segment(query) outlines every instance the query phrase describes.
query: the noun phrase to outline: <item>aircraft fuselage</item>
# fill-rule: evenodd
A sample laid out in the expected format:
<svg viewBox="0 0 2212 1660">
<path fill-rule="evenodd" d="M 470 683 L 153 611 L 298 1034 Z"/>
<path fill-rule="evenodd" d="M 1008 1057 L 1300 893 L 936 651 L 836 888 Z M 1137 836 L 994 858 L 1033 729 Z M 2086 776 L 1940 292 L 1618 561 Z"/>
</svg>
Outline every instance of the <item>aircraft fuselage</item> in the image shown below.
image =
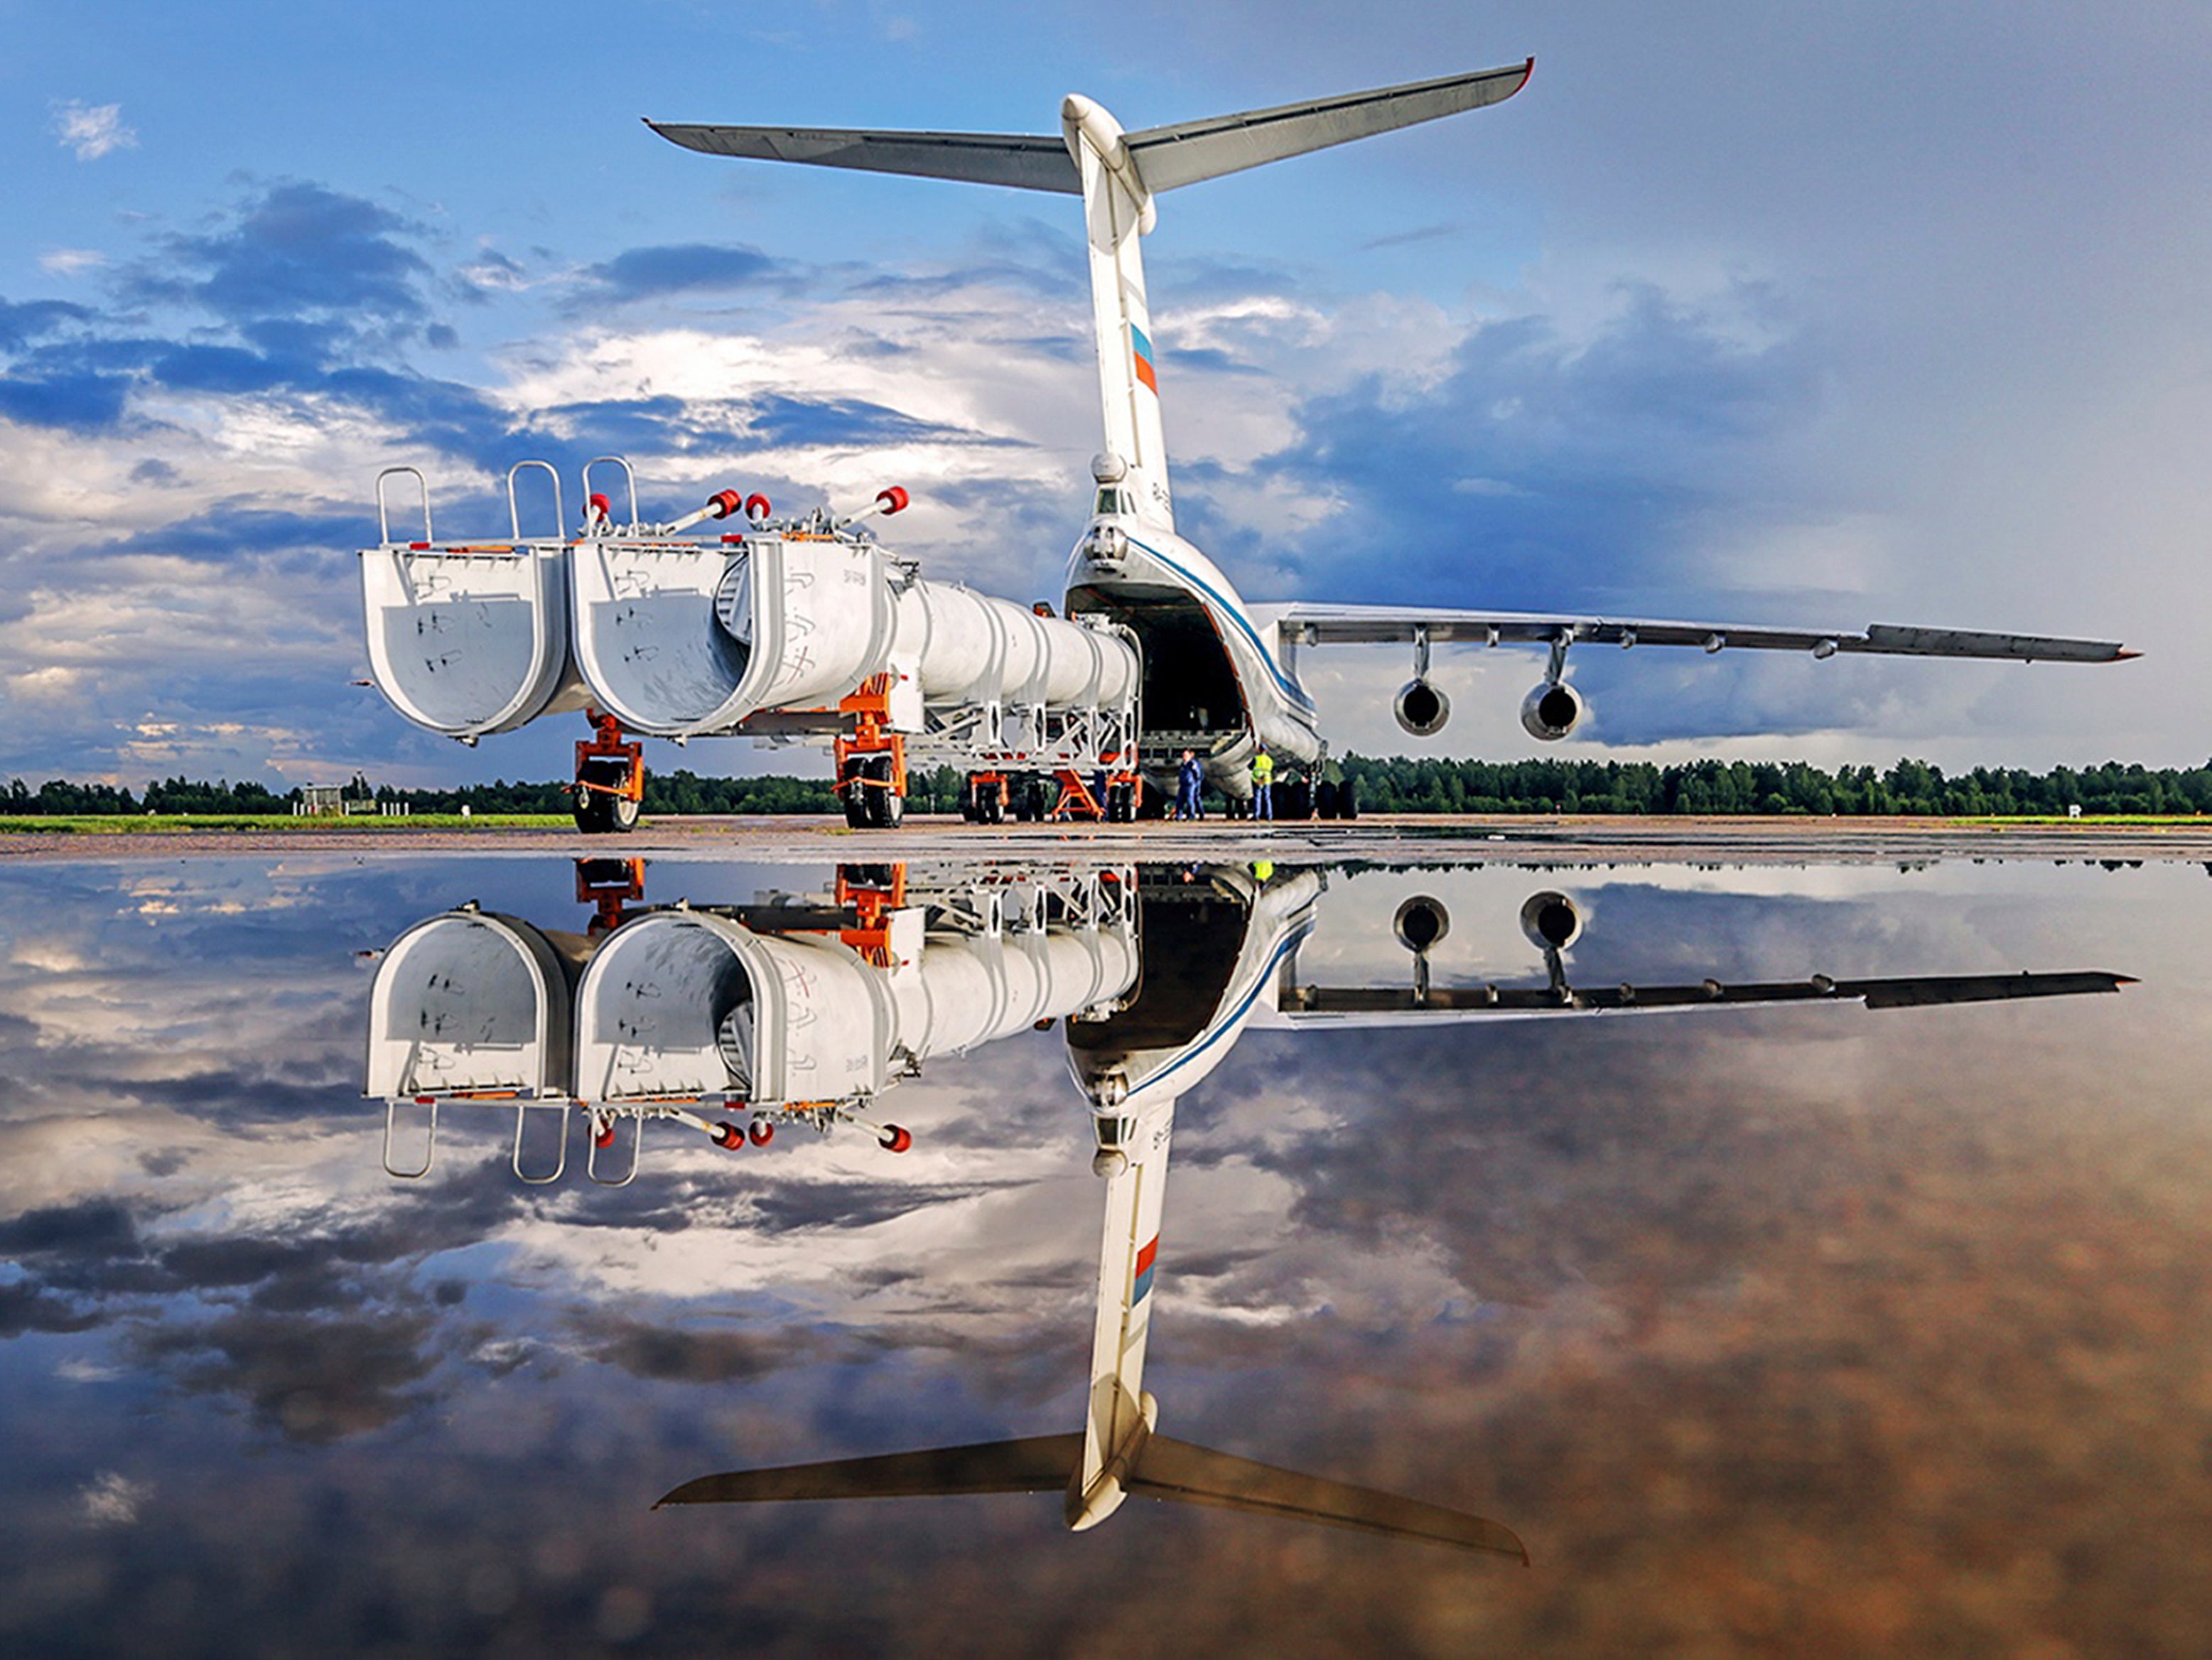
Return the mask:
<svg viewBox="0 0 2212 1660">
<path fill-rule="evenodd" d="M 1170 794 L 1182 750 L 1195 750 L 1211 781 L 1236 798 L 1249 794 L 1249 762 L 1263 744 L 1279 763 L 1310 768 L 1323 753 L 1314 702 L 1275 647 L 1272 629 L 1257 621 L 1228 579 L 1203 552 L 1176 532 L 1128 514 L 1109 511 L 1095 515 L 1071 557 L 1064 605 L 1069 615 L 1103 614 L 1127 628 L 1139 642 L 1143 661 L 1141 766 L 1147 777 Z"/>
</svg>

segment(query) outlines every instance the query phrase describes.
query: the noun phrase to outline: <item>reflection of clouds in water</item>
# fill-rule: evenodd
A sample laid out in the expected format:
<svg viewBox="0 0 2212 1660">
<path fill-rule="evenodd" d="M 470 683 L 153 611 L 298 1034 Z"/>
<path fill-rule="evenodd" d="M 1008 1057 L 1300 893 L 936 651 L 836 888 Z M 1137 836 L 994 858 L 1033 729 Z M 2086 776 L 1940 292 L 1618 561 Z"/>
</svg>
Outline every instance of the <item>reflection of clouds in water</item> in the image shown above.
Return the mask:
<svg viewBox="0 0 2212 1660">
<path fill-rule="evenodd" d="M 81 1513 L 87 1523 L 94 1526 L 125 1526 L 134 1523 L 152 1492 L 150 1485 L 132 1481 L 116 1471 L 103 1471 L 80 1493 Z"/>
<path fill-rule="evenodd" d="M 199 1587 L 166 1630 L 265 1632 L 280 1583 L 287 1629 L 326 1645 L 557 1650 L 604 1628 L 672 1651 L 775 1630 L 799 1646 L 1124 1646 L 1644 1651 L 1709 1639 L 1850 1651 L 2065 1632 L 2154 1636 L 2196 1568 L 2142 1520 L 2187 1513 L 2203 1432 L 2206 1131 L 2185 1112 L 2205 1057 L 2189 887 L 2014 868 L 1922 886 L 1883 871 L 1814 900 L 1495 870 L 1501 927 L 1528 887 L 1595 886 L 1603 914 L 1571 962 L 1606 980 L 1711 966 L 1742 975 L 2105 966 L 2148 978 L 2120 999 L 1877 1015 L 1844 1007 L 1385 1032 L 1255 1032 L 1181 1110 L 1164 1229 L 1153 1372 L 1167 1432 L 1511 1518 L 1538 1548 L 1536 1578 L 1470 1575 L 1456 1561 L 1264 1523 L 1137 1509 L 1095 1536 L 1060 1541 L 1048 1499 L 654 1517 L 643 1508 L 667 1484 L 713 1468 L 1071 1428 L 1079 1411 L 1099 1192 L 1058 1033 L 1020 1037 L 929 1072 L 888 1098 L 918 1142 L 895 1159 L 858 1134 L 724 1155 L 662 1127 L 633 1188 L 524 1189 L 506 1172 L 503 1119 L 455 1117 L 432 1180 L 387 1182 L 357 1082 L 364 982 L 344 962 L 477 883 L 481 867 L 416 903 L 391 876 L 331 872 L 252 949 L 272 1042 L 198 982 L 245 949 L 245 929 L 192 952 L 106 954 L 99 889 L 38 917 L 43 937 L 138 1003 L 126 1037 L 73 1036 L 38 1103 L 0 1105 L 0 1308 L 9 1377 L 32 1364 L 72 1404 L 52 1418 L 51 1490 L 82 1520 L 130 1436 L 129 1511 L 163 1520 L 161 1560 L 100 1554 L 149 1529 L 77 1528 L 0 1567 L 0 1604 L 60 1608 L 54 1585 L 100 1584 L 66 1614 L 84 1644 L 145 1639 L 112 1587 L 179 1579 Z M 18 1075 L 45 1061 L 48 1031 L 5 976 L 0 1044 Z M 246 1083 L 217 1083 L 222 1019 Z"/>
</svg>

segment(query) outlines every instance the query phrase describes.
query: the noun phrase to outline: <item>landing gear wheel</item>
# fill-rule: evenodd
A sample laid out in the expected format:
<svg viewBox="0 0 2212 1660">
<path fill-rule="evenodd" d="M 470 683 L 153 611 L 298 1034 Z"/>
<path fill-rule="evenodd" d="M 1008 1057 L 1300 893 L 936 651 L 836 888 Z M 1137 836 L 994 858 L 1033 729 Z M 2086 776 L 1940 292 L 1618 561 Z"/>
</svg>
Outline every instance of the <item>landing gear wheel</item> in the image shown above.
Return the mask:
<svg viewBox="0 0 2212 1660">
<path fill-rule="evenodd" d="M 894 787 L 895 778 L 893 757 L 886 755 L 877 758 L 873 763 L 872 775 L 878 781 L 868 788 L 871 822 L 878 828 L 896 829 L 903 822 L 904 798 Z"/>
<path fill-rule="evenodd" d="M 1339 790 L 1337 785 L 1324 779 L 1316 787 L 1315 794 L 1316 816 L 1323 820 L 1334 819 L 1339 815 Z"/>
<path fill-rule="evenodd" d="M 1341 821 L 1355 821 L 1359 814 L 1356 785 L 1347 778 L 1339 785 L 1337 797 L 1337 817 Z"/>
<path fill-rule="evenodd" d="M 588 835 L 633 831 L 640 818 L 641 803 L 622 792 L 620 787 L 624 781 L 624 769 L 593 768 L 580 779 L 574 795 L 573 815 L 578 830 Z M 611 787 L 583 787 L 586 783 L 604 785 Z"/>
</svg>

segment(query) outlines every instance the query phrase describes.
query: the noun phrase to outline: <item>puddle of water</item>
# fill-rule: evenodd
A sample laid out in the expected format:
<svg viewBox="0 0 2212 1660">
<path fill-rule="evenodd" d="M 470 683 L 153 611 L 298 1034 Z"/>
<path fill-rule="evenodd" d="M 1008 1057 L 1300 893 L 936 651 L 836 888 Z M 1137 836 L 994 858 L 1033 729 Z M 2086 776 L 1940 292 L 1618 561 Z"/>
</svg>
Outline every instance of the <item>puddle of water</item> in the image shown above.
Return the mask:
<svg viewBox="0 0 2212 1660">
<path fill-rule="evenodd" d="M 327 860 L 46 866 L 3 871 L 1 1393 L 0 1631 L 12 1650 L 764 1648 L 1507 1650 L 2202 1649 L 2208 1349 L 2206 879 L 2197 866 L 1834 867 L 772 866 Z M 958 1455 L 761 1478 L 763 1468 L 981 1447 Z M 1462 1549 L 1285 1518 L 1287 1511 L 1459 1539 Z M 650 1505 L 686 1499 L 817 1495 L 814 1502 Z M 1170 1487 L 1231 1504 L 1154 1503 Z"/>
</svg>

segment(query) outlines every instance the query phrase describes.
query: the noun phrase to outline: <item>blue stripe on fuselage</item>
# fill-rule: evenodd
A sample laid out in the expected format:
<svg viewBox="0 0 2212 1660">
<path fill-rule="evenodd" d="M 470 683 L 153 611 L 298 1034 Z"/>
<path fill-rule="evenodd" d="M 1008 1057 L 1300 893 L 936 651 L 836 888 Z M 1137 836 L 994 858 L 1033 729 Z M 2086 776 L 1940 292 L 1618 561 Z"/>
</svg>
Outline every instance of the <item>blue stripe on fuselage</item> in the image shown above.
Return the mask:
<svg viewBox="0 0 2212 1660">
<path fill-rule="evenodd" d="M 1274 657 L 1237 605 L 1201 579 L 1155 548 L 1132 536 L 1130 544 L 1163 564 L 1213 603 L 1218 611 L 1233 622 L 1257 654 L 1284 696 L 1309 714 L 1317 711 L 1314 701 L 1281 670 Z"/>
</svg>

